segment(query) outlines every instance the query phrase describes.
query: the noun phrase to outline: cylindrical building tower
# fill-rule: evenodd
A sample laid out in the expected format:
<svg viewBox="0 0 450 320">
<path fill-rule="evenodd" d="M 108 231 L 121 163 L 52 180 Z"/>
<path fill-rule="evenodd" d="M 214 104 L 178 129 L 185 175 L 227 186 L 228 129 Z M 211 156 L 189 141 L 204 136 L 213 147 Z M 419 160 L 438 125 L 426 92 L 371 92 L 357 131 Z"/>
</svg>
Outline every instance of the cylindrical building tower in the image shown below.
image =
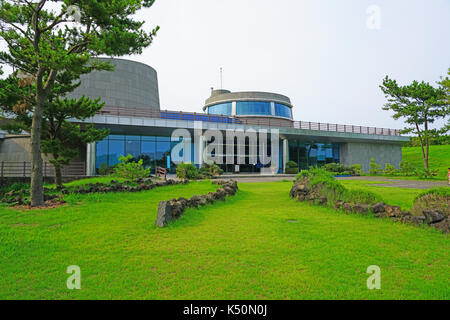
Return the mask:
<svg viewBox="0 0 450 320">
<path fill-rule="evenodd" d="M 292 111 L 293 107 L 289 98 L 283 95 L 265 92 L 233 92 L 222 90 L 213 90 L 211 95 L 206 101 L 203 110 L 210 114 L 234 116 L 244 119 L 262 120 L 262 122 L 269 119 L 276 119 L 280 122 L 285 122 L 286 125 L 291 125 L 293 120 Z"/>
<path fill-rule="evenodd" d="M 155 69 L 145 64 L 128 60 L 112 58 L 95 58 L 104 61 L 108 61 L 115 66 L 115 71 L 95 71 L 89 74 L 81 76 L 81 85 L 68 96 L 78 98 L 84 95 L 92 99 L 101 98 L 105 104 L 105 108 L 110 107 L 135 108 L 143 108 L 155 111 L 160 111 L 160 106 L 157 73 Z"/>
</svg>

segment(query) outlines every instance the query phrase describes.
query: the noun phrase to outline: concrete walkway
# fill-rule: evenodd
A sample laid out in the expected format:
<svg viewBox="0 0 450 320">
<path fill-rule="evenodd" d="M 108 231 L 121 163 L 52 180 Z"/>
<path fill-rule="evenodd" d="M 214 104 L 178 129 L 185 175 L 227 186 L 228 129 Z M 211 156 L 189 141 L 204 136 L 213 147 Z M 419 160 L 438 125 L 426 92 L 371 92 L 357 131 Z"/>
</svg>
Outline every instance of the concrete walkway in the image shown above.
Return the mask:
<svg viewBox="0 0 450 320">
<path fill-rule="evenodd" d="M 374 186 L 391 187 L 403 188 L 414 189 L 429 189 L 435 187 L 443 187 L 448 186 L 448 182 L 444 181 L 435 181 L 413 180 L 405 180 L 391 179 L 384 177 L 370 177 L 362 176 L 360 177 L 347 177 L 335 178 L 338 180 L 361 180 L 368 181 L 387 182 L 382 184 L 376 183 L 378 184 L 373 184 Z"/>
</svg>

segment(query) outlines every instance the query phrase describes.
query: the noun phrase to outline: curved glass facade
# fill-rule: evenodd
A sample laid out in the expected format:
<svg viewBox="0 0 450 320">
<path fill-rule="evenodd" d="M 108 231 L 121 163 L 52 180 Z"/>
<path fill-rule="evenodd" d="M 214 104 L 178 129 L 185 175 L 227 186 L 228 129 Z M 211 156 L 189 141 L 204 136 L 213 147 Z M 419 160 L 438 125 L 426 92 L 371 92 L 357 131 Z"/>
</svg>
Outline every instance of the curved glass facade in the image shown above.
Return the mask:
<svg viewBox="0 0 450 320">
<path fill-rule="evenodd" d="M 208 114 L 225 115 L 231 115 L 232 113 L 232 104 L 231 102 L 229 103 L 224 103 L 210 106 L 209 108 L 208 106 Z"/>
<path fill-rule="evenodd" d="M 236 104 L 236 115 L 265 115 L 270 116 L 271 114 L 271 103 L 269 102 L 253 101 L 238 101 Z"/>
<path fill-rule="evenodd" d="M 292 119 L 292 111 L 290 107 L 285 104 L 267 101 L 236 101 L 236 114 L 234 114 L 232 102 L 218 104 L 210 106 L 207 109 L 208 114 L 216 115 L 237 116 L 244 116 L 248 115 L 259 116 L 274 116 Z M 272 104 L 274 105 L 274 109 L 272 109 Z"/>
<path fill-rule="evenodd" d="M 291 119 L 292 119 L 292 113 L 291 108 L 285 105 L 277 103 L 275 103 L 275 116 L 284 117 Z"/>
</svg>

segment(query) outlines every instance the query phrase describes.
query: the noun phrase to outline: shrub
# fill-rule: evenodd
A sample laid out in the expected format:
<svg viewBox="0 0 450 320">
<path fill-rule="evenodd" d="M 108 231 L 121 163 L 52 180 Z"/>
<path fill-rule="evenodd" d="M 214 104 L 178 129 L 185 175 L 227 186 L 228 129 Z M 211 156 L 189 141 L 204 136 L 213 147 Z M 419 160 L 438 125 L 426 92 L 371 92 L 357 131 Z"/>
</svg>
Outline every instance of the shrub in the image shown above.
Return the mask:
<svg viewBox="0 0 450 320">
<path fill-rule="evenodd" d="M 383 172 L 386 175 L 393 175 L 397 174 L 398 171 L 397 170 L 395 167 L 396 166 L 391 165 L 390 163 L 386 163 L 385 168 Z"/>
<path fill-rule="evenodd" d="M 148 154 L 142 154 L 137 157 L 136 158 L 132 157 L 129 162 L 133 162 L 138 163 L 141 159 L 142 161 L 142 165 L 146 168 L 150 168 L 152 162 Z"/>
<path fill-rule="evenodd" d="M 211 164 L 205 164 L 200 170 L 200 174 L 206 177 L 210 177 L 222 175 L 223 171 L 217 164 L 213 163 Z"/>
<path fill-rule="evenodd" d="M 99 175 L 104 176 L 105 176 L 113 174 L 114 170 L 114 167 L 112 167 L 105 163 L 102 163 L 99 168 L 98 171 Z"/>
<path fill-rule="evenodd" d="M 297 174 L 296 179 L 297 181 L 300 180 L 308 179 L 310 175 L 310 174 L 309 170 L 301 170 L 300 173 Z"/>
<path fill-rule="evenodd" d="M 382 171 L 381 166 L 374 161 L 374 158 L 371 158 L 369 173 L 371 175 L 377 175 L 381 173 Z"/>
<path fill-rule="evenodd" d="M 336 163 L 329 163 L 324 166 L 325 170 L 329 172 L 333 172 L 334 174 L 347 175 L 360 175 L 362 171 L 362 169 L 361 165 L 357 164 L 347 167 L 342 164 Z"/>
<path fill-rule="evenodd" d="M 431 179 L 436 176 L 437 176 L 438 172 L 435 170 L 417 169 L 416 168 L 415 173 L 419 179 Z"/>
<path fill-rule="evenodd" d="M 114 171 L 114 175 L 121 178 L 133 180 L 149 177 L 150 173 L 150 169 L 148 167 L 147 169 L 143 167 L 143 161 L 142 159 L 137 162 L 132 161 L 133 157 L 129 153 L 126 157 L 122 156 L 119 159 L 119 164 L 115 167 Z"/>
<path fill-rule="evenodd" d="M 354 175 L 360 176 L 362 172 L 362 168 L 361 164 L 354 164 L 350 167 L 353 174 Z"/>
<path fill-rule="evenodd" d="M 326 169 L 324 170 L 331 172 L 340 173 L 346 171 L 346 169 L 344 165 L 336 163 L 327 163 L 329 164 L 325 164 L 324 168 Z"/>
<path fill-rule="evenodd" d="M 286 168 L 286 174 L 297 174 L 299 172 L 298 169 L 299 168 Z"/>
<path fill-rule="evenodd" d="M 450 214 L 450 188 L 446 187 L 440 187 L 431 189 L 420 194 L 415 198 L 413 206 L 411 212 L 414 215 L 422 215 L 424 210 L 437 210 L 441 211 L 447 218 Z"/>
<path fill-rule="evenodd" d="M 311 167 L 308 171 L 309 171 L 309 177 L 312 185 L 318 184 L 324 182 L 335 181 L 335 179 L 333 173 L 327 171 L 323 168 L 315 168 Z"/>
<path fill-rule="evenodd" d="M 286 168 L 298 168 L 298 164 L 294 161 L 288 161 L 286 164 Z"/>
<path fill-rule="evenodd" d="M 401 161 L 400 164 L 400 173 L 405 176 L 410 176 L 415 174 L 415 170 L 411 164 L 409 162 L 405 161 Z"/>
<path fill-rule="evenodd" d="M 190 180 L 198 178 L 199 172 L 197 168 L 194 164 L 190 163 L 182 163 L 177 166 L 176 170 L 176 174 L 178 178 L 185 180 Z"/>
<path fill-rule="evenodd" d="M 7 188 L 8 191 L 19 191 L 24 190 L 28 191 L 30 187 L 30 184 L 28 183 L 14 182 L 16 183 L 13 183 L 8 187 Z"/>
</svg>

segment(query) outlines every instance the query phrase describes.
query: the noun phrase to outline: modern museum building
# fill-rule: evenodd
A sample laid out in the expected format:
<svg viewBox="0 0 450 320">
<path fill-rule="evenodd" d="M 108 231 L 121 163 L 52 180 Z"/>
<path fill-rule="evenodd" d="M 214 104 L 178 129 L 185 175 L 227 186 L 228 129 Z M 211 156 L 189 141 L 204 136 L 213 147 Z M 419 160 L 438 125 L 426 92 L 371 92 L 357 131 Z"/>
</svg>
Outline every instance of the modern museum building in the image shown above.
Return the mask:
<svg viewBox="0 0 450 320">
<path fill-rule="evenodd" d="M 173 173 L 179 160 L 174 159 L 173 150 L 178 147 L 176 157 L 201 167 L 207 154 L 228 173 L 258 173 L 262 168 L 274 165 L 258 157 L 261 153 L 273 159 L 277 154 L 278 162 L 273 173 L 284 173 L 288 161 L 295 161 L 300 169 L 332 163 L 340 163 L 346 165 L 361 164 L 363 171 L 368 171 L 371 158 L 383 166 L 388 163 L 398 167 L 402 159 L 402 144 L 409 141 L 408 137 L 401 136 L 397 130 L 381 128 L 298 121 L 293 120 L 293 106 L 289 98 L 280 94 L 265 92 L 231 92 L 223 89 L 211 91 L 211 95 L 197 113 L 163 110 L 160 106 L 157 72 L 149 65 L 122 59 L 107 59 L 116 66 L 114 71 L 96 71 L 82 77 L 81 85 L 70 95 L 74 97 L 86 96 L 94 99 L 100 97 L 105 104 L 102 110 L 92 118 L 84 121 L 109 130 L 111 134 L 104 140 L 80 147 L 80 157 L 73 162 L 87 176 L 97 175 L 101 169 L 111 167 L 118 163 L 120 156 L 130 154 L 136 158 L 145 158 L 147 163 L 153 170 L 157 167 L 164 167 Z M 4 133 L 0 135 L 0 162 L 5 163 L 29 163 L 29 137 L 25 135 L 11 135 Z M 239 138 L 228 133 L 244 133 L 243 147 L 238 146 Z M 211 152 L 207 145 L 214 141 L 218 147 Z M 261 141 L 261 132 L 267 132 L 267 142 Z M 216 132 L 213 138 L 204 133 L 209 131 Z M 183 149 L 178 148 L 183 143 Z"/>
</svg>

